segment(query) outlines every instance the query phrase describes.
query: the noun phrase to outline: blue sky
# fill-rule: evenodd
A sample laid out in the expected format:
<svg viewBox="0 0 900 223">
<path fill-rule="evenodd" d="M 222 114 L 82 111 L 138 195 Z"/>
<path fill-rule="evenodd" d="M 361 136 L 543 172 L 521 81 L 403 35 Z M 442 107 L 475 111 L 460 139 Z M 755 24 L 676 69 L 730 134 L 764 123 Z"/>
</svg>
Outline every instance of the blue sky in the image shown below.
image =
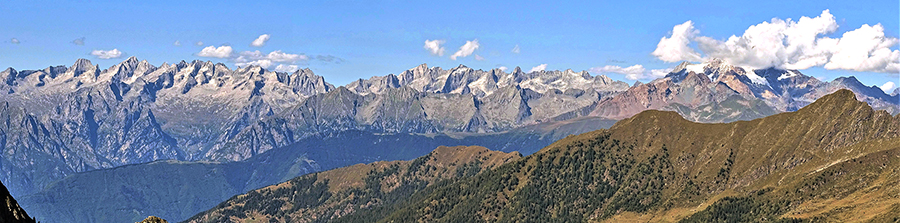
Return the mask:
<svg viewBox="0 0 900 223">
<path fill-rule="evenodd" d="M 840 38 L 843 33 L 858 29 L 865 24 L 881 24 L 888 39 L 900 37 L 900 6 L 896 0 L 861 2 L 849 1 L 795 1 L 787 4 L 782 1 L 672 1 L 558 2 L 536 3 L 513 1 L 494 2 L 472 1 L 425 2 L 386 1 L 361 3 L 354 1 L 227 2 L 211 1 L 94 1 L 72 2 L 38 1 L 7 1 L 0 10 L 0 67 L 13 67 L 17 69 L 37 69 L 52 65 L 71 65 L 78 58 L 89 58 L 104 69 L 132 55 L 156 65 L 198 59 L 224 63 L 234 68 L 241 51 L 259 51 L 264 56 L 274 51 L 290 55 L 304 55 L 309 59 L 295 58 L 280 64 L 308 67 L 334 84 L 343 85 L 356 79 L 401 72 L 422 63 L 448 68 L 461 64 L 478 69 L 521 66 L 525 71 L 545 63 L 548 70 L 564 69 L 602 71 L 614 79 L 633 82 L 622 70 L 599 68 L 640 66 L 648 72 L 674 67 L 679 62 L 666 62 L 653 54 L 662 38 L 673 36 L 673 27 L 690 20 L 698 35 L 722 41 L 733 35 L 740 36 L 751 26 L 777 18 L 798 21 L 802 16 L 817 17 L 828 9 L 838 29 L 818 37 Z M 830 80 L 840 76 L 857 76 L 864 84 L 881 86 L 887 82 L 900 83 L 896 72 L 873 69 L 826 69 L 820 65 L 801 70 L 805 74 Z M 231 46 L 233 53 L 229 58 L 201 57 L 201 49 L 209 47 Z M 453 60 L 449 57 L 467 43 L 477 39 L 479 47 L 470 55 Z M 422 45 L 427 40 L 442 40 L 445 51 L 442 56 L 434 55 Z M 114 49 L 123 53 L 117 58 L 99 59 L 92 51 Z M 264 33 L 271 36 L 262 47 L 250 46 L 251 42 Z M 899 49 L 896 43 L 889 47 L 889 52 Z M 84 37 L 82 46 L 72 41 Z M 690 46 L 697 50 L 698 44 L 691 41 Z M 317 58 L 340 58 L 328 61 Z M 642 82 L 653 76 L 644 75 Z M 519 53 L 511 52 L 518 45 Z"/>
</svg>

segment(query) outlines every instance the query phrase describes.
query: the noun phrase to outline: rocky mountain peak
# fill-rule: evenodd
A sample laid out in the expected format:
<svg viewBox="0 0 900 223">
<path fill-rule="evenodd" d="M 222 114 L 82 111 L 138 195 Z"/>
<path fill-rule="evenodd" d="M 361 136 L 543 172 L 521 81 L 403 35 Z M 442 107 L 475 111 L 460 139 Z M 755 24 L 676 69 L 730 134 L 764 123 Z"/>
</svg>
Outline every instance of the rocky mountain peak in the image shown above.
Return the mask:
<svg viewBox="0 0 900 223">
<path fill-rule="evenodd" d="M 459 64 L 458 66 L 451 70 L 458 71 L 465 71 L 470 70 L 472 69 L 462 64 Z"/>
<path fill-rule="evenodd" d="M 414 68 L 414 72 L 423 73 L 428 69 L 428 67 L 426 63 L 423 63 Z"/>
<path fill-rule="evenodd" d="M 86 73 L 92 76 L 97 76 L 99 72 L 99 67 L 92 64 L 90 60 L 82 58 L 80 58 L 65 72 L 72 73 L 74 77 L 80 76 Z"/>
<path fill-rule="evenodd" d="M 121 63 L 119 64 L 128 64 L 133 66 L 140 62 L 135 56 L 131 56 Z"/>
<path fill-rule="evenodd" d="M 157 68 L 145 60 L 140 61 L 135 57 L 133 56 L 120 63 L 115 65 L 104 71 L 106 77 L 109 77 L 123 81 L 125 83 L 132 83 L 137 79 L 147 74 L 156 70 Z"/>
<path fill-rule="evenodd" d="M 684 61 L 682 62 L 674 68 L 672 72 L 675 73 L 680 72 L 686 69 L 690 65 L 692 65 L 693 64 L 687 61 Z"/>
</svg>

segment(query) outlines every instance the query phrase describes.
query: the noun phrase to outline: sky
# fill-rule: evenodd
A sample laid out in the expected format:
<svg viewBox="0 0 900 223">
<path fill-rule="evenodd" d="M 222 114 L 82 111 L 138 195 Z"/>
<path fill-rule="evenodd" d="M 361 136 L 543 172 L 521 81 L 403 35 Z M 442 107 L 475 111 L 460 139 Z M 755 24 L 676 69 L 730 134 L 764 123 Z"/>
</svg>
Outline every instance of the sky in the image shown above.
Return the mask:
<svg viewBox="0 0 900 223">
<path fill-rule="evenodd" d="M 859 2 L 842 0 L 794 1 L 787 3 L 783 1 L 563 1 L 541 2 L 502 1 L 365 1 L 270 1 L 247 2 L 212 1 L 86 1 L 68 2 L 11 0 L 0 7 L 0 66 L 19 69 L 41 69 L 51 65 L 71 65 L 79 58 L 87 58 L 105 69 L 132 56 L 156 65 L 196 60 L 220 62 L 232 68 L 254 64 L 277 70 L 288 71 L 307 67 L 333 84 L 343 85 L 358 79 L 401 72 L 421 64 L 450 68 L 463 64 L 476 69 L 513 68 L 518 66 L 525 70 L 583 70 L 628 82 L 653 80 L 683 61 L 702 62 L 712 58 L 722 58 L 734 64 L 753 67 L 770 66 L 800 70 L 805 74 L 826 80 L 842 76 L 855 76 L 867 85 L 876 85 L 890 91 L 899 84 L 900 3 L 895 0 Z"/>
</svg>

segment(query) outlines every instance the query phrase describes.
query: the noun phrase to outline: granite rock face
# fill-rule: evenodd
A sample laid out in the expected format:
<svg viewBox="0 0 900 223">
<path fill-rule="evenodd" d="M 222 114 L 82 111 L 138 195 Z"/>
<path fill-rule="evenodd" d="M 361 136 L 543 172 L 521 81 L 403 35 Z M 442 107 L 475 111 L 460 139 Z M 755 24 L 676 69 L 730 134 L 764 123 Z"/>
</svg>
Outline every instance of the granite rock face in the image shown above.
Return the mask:
<svg viewBox="0 0 900 223">
<path fill-rule="evenodd" d="M 854 90 L 857 98 L 892 114 L 900 113 L 900 96 L 886 94 L 876 87 L 865 86 L 852 77 L 825 82 L 793 70 L 764 69 L 750 70 L 715 60 L 700 64 L 682 63 L 664 78 L 631 86 L 603 75 L 594 76 L 584 71 L 541 71 L 525 73 L 518 67 L 507 73 L 501 70 L 477 70 L 462 65 L 447 70 L 423 64 L 401 73 L 362 79 L 337 88 L 307 68 L 291 73 L 269 71 L 258 66 L 231 69 L 220 63 L 196 61 L 155 66 L 132 57 L 105 70 L 85 59 L 79 59 L 72 65 L 20 71 L 10 68 L 0 72 L 0 180 L 6 182 L 13 194 L 30 194 L 52 182 L 74 173 L 158 160 L 239 161 L 313 136 L 326 137 L 350 130 L 389 134 L 400 133 L 424 134 L 454 132 L 479 133 L 501 132 L 524 126 L 592 116 L 615 120 L 627 118 L 647 109 L 673 110 L 695 122 L 726 122 L 751 119 L 786 111 L 794 111 L 829 93 L 844 88 Z"/>
</svg>

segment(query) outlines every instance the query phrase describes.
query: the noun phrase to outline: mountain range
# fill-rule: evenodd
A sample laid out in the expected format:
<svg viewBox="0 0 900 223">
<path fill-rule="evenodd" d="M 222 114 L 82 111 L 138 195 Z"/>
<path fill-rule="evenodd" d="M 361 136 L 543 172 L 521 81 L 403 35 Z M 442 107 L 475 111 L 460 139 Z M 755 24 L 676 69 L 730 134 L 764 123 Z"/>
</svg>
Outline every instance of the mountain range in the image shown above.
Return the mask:
<svg viewBox="0 0 900 223">
<path fill-rule="evenodd" d="M 114 168 L 75 173 L 53 183 L 35 193 L 20 197 L 23 208 L 42 221 L 51 222 L 136 222 L 149 215 L 177 222 L 186 219 L 235 195 L 270 185 L 277 184 L 298 176 L 363 163 L 368 163 L 383 160 L 410 160 L 422 156 L 443 145 L 478 145 L 510 152 L 532 153 L 563 137 L 612 126 L 608 119 L 576 120 L 570 123 L 548 123 L 519 128 L 501 133 L 483 134 L 378 134 L 362 131 L 346 131 L 327 137 L 309 137 L 287 146 L 271 150 L 245 160 L 233 162 L 183 161 L 169 160 L 123 166 Z"/>
<path fill-rule="evenodd" d="M 305 144 L 304 139 L 340 139 L 350 133 L 422 136 L 484 136 L 517 132 L 516 145 L 528 144 L 531 139 L 554 140 L 559 138 L 542 138 L 554 129 L 546 129 L 526 134 L 515 129 L 543 128 L 538 126 L 578 125 L 582 123 L 609 123 L 652 109 L 675 111 L 692 121 L 714 123 L 753 119 L 798 109 L 827 94 L 843 88 L 852 90 L 858 99 L 893 114 L 900 112 L 900 98 L 896 91 L 890 95 L 873 86 L 865 86 L 853 77 L 822 81 L 794 70 L 764 69 L 745 69 L 714 60 L 699 64 L 683 63 L 663 78 L 631 86 L 602 75 L 594 76 L 584 71 L 538 71 L 526 73 L 517 67 L 509 73 L 496 69 L 486 71 L 460 66 L 446 70 L 424 64 L 400 73 L 358 80 L 337 88 L 307 68 L 291 73 L 269 71 L 258 66 L 239 67 L 235 71 L 220 63 L 196 61 L 156 66 L 132 57 L 104 70 L 85 59 L 79 59 L 71 66 L 54 66 L 39 70 L 16 70 L 10 67 L 0 73 L 0 148 L 3 152 L 0 164 L 0 181 L 6 182 L 12 195 L 40 197 L 51 184 L 77 174 L 163 160 L 217 163 L 246 161 L 272 150 Z M 333 169 L 347 162 L 369 162 L 388 159 L 409 159 L 427 153 L 422 146 L 402 156 L 360 157 L 338 161 L 326 156 L 311 161 Z M 528 146 L 497 148 L 495 141 L 457 141 L 458 145 L 480 145 L 505 151 L 519 151 L 530 155 Z M 326 169 L 308 168 L 259 182 L 271 184 L 298 175 Z M 601 124 L 564 132 L 576 134 L 609 126 Z M 225 194 L 241 193 L 250 189 L 244 185 Z M 539 149 L 553 140 L 531 144 Z M 356 152 L 364 148 L 357 147 L 344 152 Z M 376 142 L 358 142 L 361 146 Z"/>
<path fill-rule="evenodd" d="M 848 90 L 839 90 L 795 111 L 753 120 L 719 124 L 693 123 L 670 111 L 645 111 L 617 123 L 611 128 L 568 137 L 525 157 L 506 161 L 501 166 L 492 161 L 490 167 L 467 171 L 467 165 L 434 165 L 422 172 L 420 165 L 433 162 L 436 153 L 406 162 L 359 165 L 300 177 L 234 197 L 209 210 L 191 218 L 188 222 L 246 222 L 250 221 L 301 222 L 674 222 L 790 222 L 817 221 L 858 222 L 894 222 L 900 220 L 900 183 L 900 117 L 873 109 Z M 456 169 L 456 177 L 445 177 L 438 183 L 418 177 L 430 169 L 433 177 L 452 171 L 451 167 Z"/>
</svg>

